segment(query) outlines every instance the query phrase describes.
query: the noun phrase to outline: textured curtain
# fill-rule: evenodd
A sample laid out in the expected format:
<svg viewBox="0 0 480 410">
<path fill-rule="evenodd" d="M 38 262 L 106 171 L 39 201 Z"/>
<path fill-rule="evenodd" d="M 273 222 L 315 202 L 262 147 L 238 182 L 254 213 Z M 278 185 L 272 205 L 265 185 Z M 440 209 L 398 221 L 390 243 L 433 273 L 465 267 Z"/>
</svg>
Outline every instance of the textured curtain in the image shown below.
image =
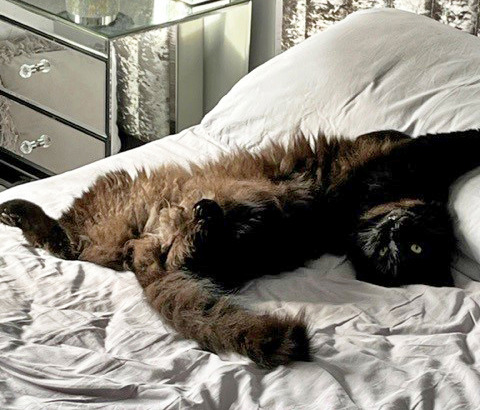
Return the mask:
<svg viewBox="0 0 480 410">
<path fill-rule="evenodd" d="M 112 42 L 115 50 L 117 66 L 117 97 L 119 108 L 117 121 L 120 128 L 128 134 L 146 142 L 168 135 L 175 132 L 175 50 L 176 36 L 174 27 L 166 27 L 135 35 L 123 37 Z"/>
<path fill-rule="evenodd" d="M 175 27 L 165 27 L 115 39 L 112 43 L 117 67 L 117 90 L 118 112 L 117 122 L 120 129 L 129 135 L 146 142 L 171 134 L 175 131 L 175 68 L 176 32 Z M 124 24 L 136 24 L 141 26 L 162 16 L 166 16 L 177 13 L 177 8 L 185 8 L 183 4 L 178 5 L 168 0 L 152 0 L 132 1 L 122 0 L 122 11 L 128 20 Z"/>
<path fill-rule="evenodd" d="M 474 35 L 478 35 L 478 16 L 479 0 L 329 0 L 283 0 L 282 35 L 282 50 L 285 50 L 297 44 L 310 36 L 327 28 L 334 23 L 343 19 L 348 15 L 358 10 L 376 7 L 390 7 L 412 12 L 430 17 L 459 29 L 466 31 Z"/>
</svg>

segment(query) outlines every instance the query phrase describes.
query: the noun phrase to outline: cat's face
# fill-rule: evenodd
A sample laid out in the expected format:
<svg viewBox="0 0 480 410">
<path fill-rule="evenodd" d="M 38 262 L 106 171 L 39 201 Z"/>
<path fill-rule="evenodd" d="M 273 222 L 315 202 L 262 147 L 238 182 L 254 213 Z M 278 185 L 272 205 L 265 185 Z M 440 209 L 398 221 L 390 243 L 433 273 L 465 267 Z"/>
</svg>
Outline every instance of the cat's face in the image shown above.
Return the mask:
<svg viewBox="0 0 480 410">
<path fill-rule="evenodd" d="M 450 269 L 450 264 L 455 244 L 451 218 L 443 205 L 433 202 L 425 203 L 415 200 L 408 200 L 395 203 L 385 204 L 372 208 L 362 216 L 357 228 L 352 237 L 353 241 L 351 251 L 349 255 L 356 270 L 358 279 L 384 286 L 399 286 L 409 284 L 419 283 L 437 286 L 449 286 L 453 285 Z"/>
</svg>

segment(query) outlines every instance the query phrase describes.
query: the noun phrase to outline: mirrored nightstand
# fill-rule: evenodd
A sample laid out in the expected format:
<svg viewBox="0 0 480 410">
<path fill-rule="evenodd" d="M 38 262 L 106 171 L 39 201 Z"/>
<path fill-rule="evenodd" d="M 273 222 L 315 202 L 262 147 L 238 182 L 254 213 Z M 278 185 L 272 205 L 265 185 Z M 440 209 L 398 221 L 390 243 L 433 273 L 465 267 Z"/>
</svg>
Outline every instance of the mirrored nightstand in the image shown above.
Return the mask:
<svg viewBox="0 0 480 410">
<path fill-rule="evenodd" d="M 0 159 L 11 158 L 17 168 L 22 163 L 43 175 L 61 173 L 120 151 L 119 133 L 145 142 L 162 137 L 196 124 L 248 70 L 251 12 L 251 0 L 217 0 L 194 6 L 174 0 L 2 0 L 0 6 Z M 104 6 L 105 19 L 101 15 L 85 15 L 85 5 L 89 2 Z"/>
</svg>

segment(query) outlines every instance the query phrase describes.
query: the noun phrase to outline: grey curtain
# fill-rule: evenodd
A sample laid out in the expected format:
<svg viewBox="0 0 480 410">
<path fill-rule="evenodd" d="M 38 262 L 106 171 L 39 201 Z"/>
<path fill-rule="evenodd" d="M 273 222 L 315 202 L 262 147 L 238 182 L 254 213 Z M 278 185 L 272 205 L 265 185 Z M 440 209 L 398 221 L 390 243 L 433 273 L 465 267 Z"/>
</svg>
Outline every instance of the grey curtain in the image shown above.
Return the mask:
<svg viewBox="0 0 480 410">
<path fill-rule="evenodd" d="M 390 7 L 425 15 L 461 30 L 466 31 L 474 35 L 478 35 L 478 16 L 479 0 L 283 0 L 282 35 L 281 43 L 283 51 L 304 40 L 310 36 L 327 28 L 331 25 L 358 10 L 376 7 Z"/>
<path fill-rule="evenodd" d="M 175 64 L 176 34 L 174 26 L 145 32 L 140 34 L 123 37 L 112 42 L 116 54 L 117 72 L 117 99 L 119 108 L 117 121 L 120 128 L 128 134 L 146 142 L 168 135 L 175 132 L 175 83 L 176 71 Z"/>
</svg>

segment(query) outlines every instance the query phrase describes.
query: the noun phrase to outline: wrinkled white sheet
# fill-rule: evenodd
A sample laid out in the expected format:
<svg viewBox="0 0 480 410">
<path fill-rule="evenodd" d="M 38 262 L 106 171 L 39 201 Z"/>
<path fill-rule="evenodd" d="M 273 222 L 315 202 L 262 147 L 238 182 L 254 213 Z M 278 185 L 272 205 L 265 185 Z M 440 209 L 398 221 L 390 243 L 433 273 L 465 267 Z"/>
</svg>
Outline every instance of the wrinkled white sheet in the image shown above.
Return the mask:
<svg viewBox="0 0 480 410">
<path fill-rule="evenodd" d="M 480 408 L 480 285 L 469 278 L 479 278 L 475 257 L 480 254 L 480 177 L 472 177 L 459 184 L 452 198 L 452 208 L 458 212 L 462 249 L 472 257 L 461 255 L 454 269 L 458 288 L 432 288 L 418 285 L 397 289 L 387 289 L 356 281 L 351 267 L 346 259 L 327 255 L 294 272 L 252 281 L 240 294 L 244 304 L 259 310 L 295 313 L 305 308 L 310 324 L 316 359 L 310 363 L 297 363 L 268 372 L 257 368 L 245 358 L 233 355 L 219 356 L 199 350 L 194 341 L 183 340 L 167 328 L 143 299 L 141 289 L 131 272 L 119 273 L 87 263 L 58 260 L 42 251 L 27 246 L 18 230 L 0 225 L 0 408 L 28 409 L 85 408 L 200 409 L 469 409 Z M 286 141 L 299 131 L 312 136 L 320 132 L 350 136 L 377 129 L 394 128 L 416 134 L 480 127 L 480 40 L 428 19 L 393 9 L 356 13 L 334 27 L 275 58 L 240 81 L 200 125 L 176 135 L 62 175 L 14 188 L 0 194 L 0 203 L 11 198 L 25 198 L 40 204 L 55 217 L 100 174 L 112 169 L 125 168 L 133 173 L 141 166 L 150 167 L 168 161 L 202 161 L 240 146 L 256 150 L 274 139 Z"/>
</svg>

